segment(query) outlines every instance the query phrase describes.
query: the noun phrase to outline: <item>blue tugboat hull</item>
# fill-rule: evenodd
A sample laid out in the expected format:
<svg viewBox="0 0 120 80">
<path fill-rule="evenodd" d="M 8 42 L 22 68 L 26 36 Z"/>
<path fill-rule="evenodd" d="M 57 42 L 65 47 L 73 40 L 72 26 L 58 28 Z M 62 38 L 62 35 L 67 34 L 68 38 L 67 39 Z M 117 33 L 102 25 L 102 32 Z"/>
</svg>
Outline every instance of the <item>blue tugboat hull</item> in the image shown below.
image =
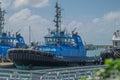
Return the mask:
<svg viewBox="0 0 120 80">
<path fill-rule="evenodd" d="M 69 56 L 64 57 L 60 56 L 56 56 L 52 54 L 48 53 L 44 53 L 36 50 L 22 49 L 11 49 L 13 50 L 9 50 L 8 53 L 9 58 L 14 62 L 17 68 L 21 68 L 22 69 L 26 67 L 27 68 L 32 69 L 37 66 L 42 67 L 42 66 L 51 67 L 65 66 L 78 65 L 84 62 L 85 62 L 86 57 L 76 57 L 78 56 L 72 57 L 67 57 Z"/>
</svg>

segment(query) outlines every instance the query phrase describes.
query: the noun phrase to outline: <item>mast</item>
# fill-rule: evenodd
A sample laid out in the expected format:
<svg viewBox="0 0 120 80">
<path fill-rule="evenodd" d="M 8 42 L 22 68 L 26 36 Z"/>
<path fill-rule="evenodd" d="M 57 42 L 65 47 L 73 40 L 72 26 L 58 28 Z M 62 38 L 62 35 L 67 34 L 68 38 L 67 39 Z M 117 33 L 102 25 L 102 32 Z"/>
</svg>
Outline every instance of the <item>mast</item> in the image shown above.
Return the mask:
<svg viewBox="0 0 120 80">
<path fill-rule="evenodd" d="M 31 42 L 31 27 L 29 25 L 29 45 Z"/>
<path fill-rule="evenodd" d="M 5 10 L 2 10 L 1 3 L 0 1 L 0 34 L 3 33 L 4 28 L 4 24 L 5 18 L 4 20 Z"/>
<path fill-rule="evenodd" d="M 58 1 L 57 1 L 55 6 L 56 10 L 55 19 L 54 19 L 56 30 L 56 34 L 58 35 L 61 31 L 61 9 L 58 4 Z"/>
</svg>

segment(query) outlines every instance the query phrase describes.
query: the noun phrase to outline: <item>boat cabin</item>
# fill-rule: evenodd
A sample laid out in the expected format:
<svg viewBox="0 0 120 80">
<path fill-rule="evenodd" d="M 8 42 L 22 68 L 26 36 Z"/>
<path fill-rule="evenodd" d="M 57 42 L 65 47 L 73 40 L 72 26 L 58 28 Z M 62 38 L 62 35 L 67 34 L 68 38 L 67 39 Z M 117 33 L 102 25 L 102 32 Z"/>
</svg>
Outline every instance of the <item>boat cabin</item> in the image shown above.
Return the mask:
<svg viewBox="0 0 120 80">
<path fill-rule="evenodd" d="M 116 47 L 120 47 L 120 30 L 116 30 L 118 31 L 114 32 L 112 39 L 113 43 L 113 46 Z"/>
</svg>

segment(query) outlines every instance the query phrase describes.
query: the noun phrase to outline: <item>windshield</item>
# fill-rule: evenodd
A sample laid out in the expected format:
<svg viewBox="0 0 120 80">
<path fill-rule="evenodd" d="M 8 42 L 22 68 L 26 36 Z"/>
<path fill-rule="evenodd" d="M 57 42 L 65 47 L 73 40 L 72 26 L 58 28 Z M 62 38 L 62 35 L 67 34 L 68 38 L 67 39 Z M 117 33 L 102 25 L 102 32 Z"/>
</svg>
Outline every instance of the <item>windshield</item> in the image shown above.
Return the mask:
<svg viewBox="0 0 120 80">
<path fill-rule="evenodd" d="M 3 44 L 14 45 L 17 43 L 19 42 L 15 39 L 13 37 L 12 39 L 6 38 L 5 38 L 0 38 L 0 44 Z"/>
<path fill-rule="evenodd" d="M 45 40 L 46 44 L 58 44 L 56 43 L 65 44 L 73 44 L 74 46 L 75 42 L 74 39 L 70 38 L 66 38 L 62 37 L 64 38 L 58 38 L 49 37 L 45 38 Z"/>
</svg>

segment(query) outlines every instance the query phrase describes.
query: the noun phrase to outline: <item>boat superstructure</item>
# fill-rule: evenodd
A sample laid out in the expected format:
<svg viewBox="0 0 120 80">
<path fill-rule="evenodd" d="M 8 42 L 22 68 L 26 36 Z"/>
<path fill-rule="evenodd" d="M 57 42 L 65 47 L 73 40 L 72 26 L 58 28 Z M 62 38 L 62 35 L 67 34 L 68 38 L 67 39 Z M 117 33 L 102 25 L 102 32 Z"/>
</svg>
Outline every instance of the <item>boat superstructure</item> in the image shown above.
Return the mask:
<svg viewBox="0 0 120 80">
<path fill-rule="evenodd" d="M 4 20 L 5 22 L 4 16 L 6 12 L 4 11 L 6 10 L 2 10 L 1 5 L 1 1 L 0 4 L 0 61 L 4 59 L 6 59 L 8 49 L 19 47 L 25 46 L 25 43 L 23 37 L 19 34 L 17 32 L 15 36 L 12 36 L 10 32 L 4 32 Z"/>
<path fill-rule="evenodd" d="M 57 2 L 55 7 L 56 9 L 56 13 L 54 21 L 55 23 L 56 30 L 54 31 L 50 31 L 49 34 L 44 37 L 45 39 L 45 44 L 47 45 L 43 46 L 38 46 L 38 49 L 43 52 L 46 52 L 51 53 L 57 56 L 57 55 L 60 56 L 69 56 L 67 57 L 71 56 L 75 56 L 80 57 L 78 56 L 82 57 L 80 56 L 86 56 L 86 51 L 83 45 L 82 39 L 81 38 L 76 31 L 76 33 L 75 34 L 73 30 L 71 35 L 64 31 L 61 31 L 61 9 L 58 5 L 58 2 Z"/>
<path fill-rule="evenodd" d="M 116 47 L 120 47 L 120 30 L 116 30 L 118 31 L 114 32 L 112 39 L 113 43 L 113 46 Z"/>
</svg>

